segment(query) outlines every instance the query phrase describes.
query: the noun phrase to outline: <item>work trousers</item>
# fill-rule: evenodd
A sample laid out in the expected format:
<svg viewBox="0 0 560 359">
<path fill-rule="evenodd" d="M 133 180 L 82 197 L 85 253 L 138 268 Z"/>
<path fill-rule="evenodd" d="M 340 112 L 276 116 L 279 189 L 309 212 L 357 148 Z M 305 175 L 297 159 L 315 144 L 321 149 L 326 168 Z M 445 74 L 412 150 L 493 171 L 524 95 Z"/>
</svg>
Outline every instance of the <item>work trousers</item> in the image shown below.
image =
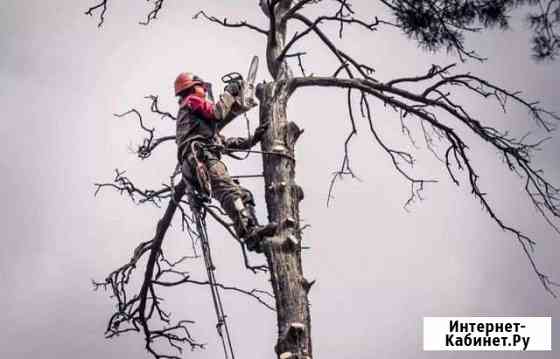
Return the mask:
<svg viewBox="0 0 560 359">
<path fill-rule="evenodd" d="M 239 214 L 238 212 L 242 209 L 235 205 L 236 201 L 242 203 L 244 208 L 248 205 L 254 206 L 254 200 L 251 192 L 234 181 L 229 174 L 226 166 L 221 160 L 219 154 L 204 148 L 198 149 L 195 158 L 195 154 L 188 150 L 183 157 L 182 164 L 182 177 L 194 185 L 199 191 L 196 170 L 197 160 L 203 164 L 206 168 L 211 188 L 211 194 L 214 199 L 218 200 L 221 206 L 231 219 L 235 221 Z"/>
</svg>

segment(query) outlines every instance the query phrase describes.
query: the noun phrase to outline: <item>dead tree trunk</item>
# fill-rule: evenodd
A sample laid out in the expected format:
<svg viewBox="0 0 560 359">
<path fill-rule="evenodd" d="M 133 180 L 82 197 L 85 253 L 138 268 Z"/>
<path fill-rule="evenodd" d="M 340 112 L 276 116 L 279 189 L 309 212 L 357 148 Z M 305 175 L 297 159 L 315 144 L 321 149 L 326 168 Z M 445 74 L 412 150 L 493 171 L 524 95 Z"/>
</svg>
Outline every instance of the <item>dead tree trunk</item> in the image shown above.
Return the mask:
<svg viewBox="0 0 560 359">
<path fill-rule="evenodd" d="M 269 221 L 279 224 L 278 230 L 275 236 L 266 242 L 264 249 L 271 275 L 271 282 L 276 301 L 278 332 L 278 340 L 275 351 L 281 359 L 289 358 L 300 359 L 312 356 L 312 345 L 310 333 L 310 315 L 307 295 L 309 290 L 309 284 L 303 275 L 301 259 L 301 233 L 299 221 L 299 203 L 303 197 L 303 192 L 295 181 L 294 145 L 301 132 L 295 123 L 287 121 L 286 109 L 289 93 L 285 81 L 277 81 L 260 87 L 260 123 L 270 121 L 270 126 L 262 142 L 264 175 L 265 179 L 265 195 Z"/>
</svg>

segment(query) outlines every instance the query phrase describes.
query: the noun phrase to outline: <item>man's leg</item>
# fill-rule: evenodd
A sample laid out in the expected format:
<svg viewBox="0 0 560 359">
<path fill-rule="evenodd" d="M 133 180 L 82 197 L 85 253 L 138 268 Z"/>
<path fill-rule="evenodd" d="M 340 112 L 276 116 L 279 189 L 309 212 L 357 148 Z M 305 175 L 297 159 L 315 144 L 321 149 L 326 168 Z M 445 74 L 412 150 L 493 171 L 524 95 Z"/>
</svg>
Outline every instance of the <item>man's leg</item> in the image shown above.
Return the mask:
<svg viewBox="0 0 560 359">
<path fill-rule="evenodd" d="M 246 236 L 251 228 L 258 225 L 256 218 L 251 214 L 255 213 L 247 208 L 250 203 L 254 204 L 251 193 L 247 190 L 242 188 L 236 183 L 231 178 L 224 163 L 219 160 L 217 156 L 205 150 L 201 156 L 201 165 L 205 167 L 203 175 L 204 179 L 198 178 L 201 174 L 197 173 L 196 169 L 198 164 L 193 154 L 187 154 L 183 159 L 181 169 L 184 180 L 194 185 L 197 191 L 210 195 L 219 201 L 224 210 L 234 223 L 236 235 L 241 238 Z M 208 184 L 200 183 L 208 180 Z"/>
<path fill-rule="evenodd" d="M 199 193 L 205 196 L 209 196 L 211 190 L 207 172 L 203 167 L 202 171 L 203 173 L 197 173 L 197 167 L 198 165 L 194 155 L 191 153 L 187 153 L 182 159 L 181 163 L 181 167 L 182 179 L 188 183 L 190 187 L 197 191 Z"/>
<path fill-rule="evenodd" d="M 207 167 L 212 189 L 212 196 L 219 201 L 222 207 L 234 223 L 235 231 L 239 237 L 245 237 L 254 224 L 247 209 L 243 200 L 242 192 L 239 186 L 233 181 L 229 175 L 227 168 L 223 162 L 217 159 L 211 158 L 206 161 Z"/>
<path fill-rule="evenodd" d="M 261 242 L 264 236 L 269 236 L 273 235 L 276 230 L 276 226 L 272 223 L 265 226 L 259 225 L 256 213 L 255 206 L 254 198 L 251 192 L 243 186 L 239 185 L 237 181 L 235 181 L 238 185 L 242 195 L 242 199 L 246 209 L 248 211 L 250 220 L 253 227 L 257 229 L 253 231 L 249 234 L 245 240 L 245 243 L 248 249 L 248 250 L 255 251 L 258 253 L 262 253 Z"/>
<path fill-rule="evenodd" d="M 222 207 L 234 223 L 234 228 L 238 237 L 243 238 L 249 250 L 255 250 L 259 253 L 259 248 L 258 243 L 263 235 L 272 235 L 276 226 L 259 226 L 254 207 L 254 202 L 252 194 L 246 189 L 236 184 L 230 176 L 224 163 L 217 159 L 211 159 L 207 161 L 208 172 L 211 182 L 213 197 L 219 201 Z"/>
<path fill-rule="evenodd" d="M 242 200 L 245 207 L 248 211 L 249 212 L 249 216 L 251 220 L 255 226 L 258 226 L 258 220 L 256 215 L 254 198 L 251 192 L 246 188 L 240 185 L 238 181 L 234 179 L 234 182 L 238 187 L 240 191 Z"/>
</svg>

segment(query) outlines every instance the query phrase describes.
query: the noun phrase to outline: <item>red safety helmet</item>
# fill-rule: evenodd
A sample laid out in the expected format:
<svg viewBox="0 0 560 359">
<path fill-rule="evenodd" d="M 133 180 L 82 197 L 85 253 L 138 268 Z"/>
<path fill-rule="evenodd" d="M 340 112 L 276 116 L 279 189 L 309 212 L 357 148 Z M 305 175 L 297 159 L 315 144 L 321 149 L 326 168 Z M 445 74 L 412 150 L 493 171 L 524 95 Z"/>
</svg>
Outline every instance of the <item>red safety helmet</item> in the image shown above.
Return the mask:
<svg viewBox="0 0 560 359">
<path fill-rule="evenodd" d="M 174 84 L 175 91 L 175 95 L 177 96 L 182 92 L 191 88 L 196 85 L 200 85 L 203 86 L 203 82 L 198 79 L 191 73 L 185 73 L 180 73 L 177 77 Z"/>
</svg>

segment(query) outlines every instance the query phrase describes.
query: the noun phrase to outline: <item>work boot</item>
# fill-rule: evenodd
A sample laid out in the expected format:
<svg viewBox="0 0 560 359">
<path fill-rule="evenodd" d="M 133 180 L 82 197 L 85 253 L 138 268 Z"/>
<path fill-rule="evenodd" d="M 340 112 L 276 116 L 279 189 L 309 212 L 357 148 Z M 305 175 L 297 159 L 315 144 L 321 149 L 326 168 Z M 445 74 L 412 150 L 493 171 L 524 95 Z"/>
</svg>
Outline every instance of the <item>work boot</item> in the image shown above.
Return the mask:
<svg viewBox="0 0 560 359">
<path fill-rule="evenodd" d="M 222 204 L 223 208 L 232 221 L 233 223 L 233 228 L 237 237 L 242 238 L 246 236 L 250 227 L 250 223 L 249 214 L 241 198 L 236 198 L 226 202 Z"/>
<path fill-rule="evenodd" d="M 270 223 L 264 226 L 258 225 L 250 228 L 249 232 L 245 238 L 244 241 L 248 251 L 254 251 L 257 253 L 263 253 L 262 243 L 265 237 L 268 237 L 274 235 L 277 227 L 275 223 Z"/>
<path fill-rule="evenodd" d="M 249 251 L 254 251 L 258 253 L 263 253 L 260 245 L 265 236 L 269 236 L 274 234 L 276 227 L 275 225 L 260 226 L 245 214 L 248 212 L 244 210 L 235 217 L 234 224 L 234 229 L 239 239 L 243 239 L 243 241 Z"/>
<path fill-rule="evenodd" d="M 237 233 L 238 238 L 245 238 L 249 233 L 252 227 L 253 227 L 249 221 L 249 218 L 242 212 L 237 212 L 233 218 L 233 225 L 236 235 Z"/>
<path fill-rule="evenodd" d="M 262 249 L 260 245 L 264 237 L 274 235 L 277 225 L 272 223 L 265 226 L 259 225 L 254 206 L 249 196 L 246 200 L 237 199 L 233 201 L 231 206 L 225 207 L 226 211 L 232 220 L 234 229 L 238 238 L 242 239 L 249 251 L 254 251 L 258 253 L 262 253 Z"/>
<path fill-rule="evenodd" d="M 261 244 L 264 237 L 275 235 L 274 234 L 276 230 L 276 225 L 273 223 L 263 226 L 259 225 L 254 206 L 253 206 L 251 201 L 247 201 L 245 204 L 245 212 L 248 218 L 248 223 L 249 225 L 248 232 L 245 237 L 244 243 L 249 251 L 254 251 L 258 253 L 262 253 L 262 249 Z"/>
</svg>

